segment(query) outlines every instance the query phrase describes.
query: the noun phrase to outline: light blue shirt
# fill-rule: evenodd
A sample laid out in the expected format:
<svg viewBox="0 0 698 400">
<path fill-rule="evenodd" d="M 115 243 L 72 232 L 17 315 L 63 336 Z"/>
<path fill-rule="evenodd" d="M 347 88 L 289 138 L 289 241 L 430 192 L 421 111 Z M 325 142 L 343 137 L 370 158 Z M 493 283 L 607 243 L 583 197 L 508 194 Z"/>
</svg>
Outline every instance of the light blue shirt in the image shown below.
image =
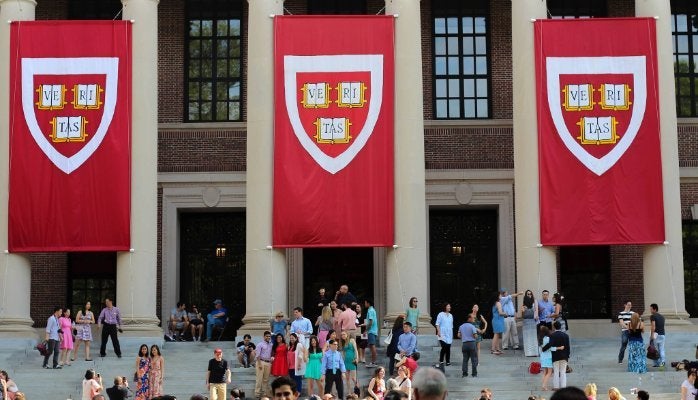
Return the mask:
<svg viewBox="0 0 698 400">
<path fill-rule="evenodd" d="M 404 352 L 408 356 L 412 354 L 415 351 L 417 339 L 415 335 L 411 332 L 407 333 L 403 333 L 399 336 L 398 341 L 398 352 Z"/>
<path fill-rule="evenodd" d="M 324 353 L 321 362 L 321 370 L 323 374 L 327 369 L 332 369 L 334 374 L 338 368 L 343 374 L 346 370 L 342 354 L 338 351 L 332 350 L 330 349 Z"/>
<path fill-rule="evenodd" d="M 304 317 L 299 318 L 301 319 L 295 319 L 291 324 L 291 332 L 296 333 L 300 333 L 306 336 L 312 334 L 313 330 L 312 325 L 309 319 Z"/>
<path fill-rule="evenodd" d="M 371 320 L 372 322 L 370 327 L 368 328 L 367 333 L 378 335 L 378 330 L 377 315 L 374 306 L 370 306 L 367 311 L 367 315 L 365 319 L 366 321 Z"/>
<path fill-rule="evenodd" d="M 512 299 L 511 295 L 506 296 L 500 297 L 500 300 L 502 307 L 503 312 L 509 316 L 514 316 L 516 312 L 515 313 L 515 308 Z"/>
<path fill-rule="evenodd" d="M 550 315 L 554 313 L 554 303 L 551 301 L 538 300 L 539 320 L 546 322 L 552 322 Z"/>
<path fill-rule="evenodd" d="M 439 339 L 447 344 L 452 344 L 453 340 L 453 315 L 450 313 L 440 312 L 437 317 L 435 325 L 439 327 L 439 331 L 440 335 Z"/>
<path fill-rule="evenodd" d="M 49 335 L 49 339 L 54 340 L 59 340 L 59 336 L 58 332 L 59 326 L 58 319 L 54 316 L 56 315 L 52 315 L 48 320 L 47 322 L 46 331 Z"/>
<path fill-rule="evenodd" d="M 475 341 L 475 337 L 474 336 L 477 332 L 477 331 L 474 325 L 470 323 L 466 322 L 467 323 L 464 323 L 460 326 L 459 331 L 461 336 L 461 340 L 464 342 L 471 342 Z"/>
</svg>

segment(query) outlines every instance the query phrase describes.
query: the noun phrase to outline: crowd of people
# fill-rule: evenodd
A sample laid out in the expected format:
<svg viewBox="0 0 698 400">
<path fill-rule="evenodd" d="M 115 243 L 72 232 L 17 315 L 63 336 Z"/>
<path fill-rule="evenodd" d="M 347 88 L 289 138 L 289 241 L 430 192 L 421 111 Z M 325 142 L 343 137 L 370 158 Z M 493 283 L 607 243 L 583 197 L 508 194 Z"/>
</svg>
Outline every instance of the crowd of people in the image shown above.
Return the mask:
<svg viewBox="0 0 698 400">
<path fill-rule="evenodd" d="M 269 321 L 269 329 L 257 345 L 248 334 L 236 346 L 238 363 L 244 368 L 255 367 L 255 399 L 275 395 L 273 382 L 292 382 L 291 393 L 305 392 L 312 398 L 358 398 L 363 393 L 369 399 L 386 400 L 404 398 L 419 399 L 415 376 L 421 370 L 440 371 L 451 364 L 451 348 L 454 338 L 462 340 L 462 378 L 477 377 L 481 342 L 489 324 L 475 303 L 463 323 L 456 330 L 450 304 L 446 304 L 434 320 L 435 332 L 441 347 L 436 368 L 418 369 L 419 352 L 416 333 L 419 328 L 420 311 L 417 297 L 410 298 L 404 313 L 397 317 L 385 341 L 388 368 L 377 364 L 378 318 L 371 298 L 360 302 L 343 284 L 331 299 L 322 288 L 318 293 L 315 323 L 304 316 L 302 307 L 294 307 L 292 318 L 287 319 L 281 310 Z M 563 296 L 543 290 L 538 301 L 530 290 L 510 294 L 502 287 L 492 301 L 492 331 L 491 354 L 498 356 L 508 349 L 523 349 L 526 356 L 538 356 L 542 373 L 541 390 L 556 390 L 553 398 L 567 386 L 566 377 L 571 350 Z M 90 350 L 93 323 L 102 328 L 100 356 L 105 357 L 107 340 L 111 339 L 117 357 L 121 357 L 117 332 L 121 332 L 120 310 L 107 298 L 104 307 L 96 320 L 88 301 L 78 312 L 73 322 L 69 308 L 56 307 L 46 323 L 46 346 L 43 367 L 59 369 L 70 365 L 77 357 L 80 344 L 84 344 L 86 360 L 90 361 Z M 83 381 L 83 400 L 99 399 L 106 393 L 112 400 L 132 397 L 138 400 L 166 399 L 163 386 L 165 362 L 159 347 L 142 344 L 139 349 L 134 366 L 133 381 L 135 388 L 132 393 L 126 376 L 116 376 L 112 387 L 104 388 L 100 374 L 88 369 Z M 194 304 L 189 311 L 184 303 L 178 302 L 168 321 L 168 336 L 171 341 L 209 341 L 214 327 L 223 327 L 228 314 L 221 300 L 215 300 L 213 310 L 204 319 Z M 638 313 L 632 311 L 632 303 L 627 301 L 618 316 L 621 340 L 618 362 L 623 363 L 627 349 L 628 372 L 645 373 L 648 369 L 644 339 L 645 325 Z M 206 371 L 206 389 L 211 400 L 224 400 L 231 378 L 229 362 L 223 358 L 222 349 L 216 348 Z M 650 304 L 650 345 L 657 349 L 653 367 L 665 367 L 665 340 L 664 319 L 656 304 Z M 0 371 L 0 399 L 23 400 L 23 395 L 5 371 Z M 681 400 L 695 400 L 696 366 L 685 360 L 687 378 L 681 385 Z M 356 372 L 361 364 L 373 369 L 370 380 L 362 388 Z M 596 399 L 596 384 L 590 383 L 583 389 L 587 399 Z M 613 387 L 608 392 L 609 400 L 625 400 Z M 516 319 L 523 319 L 523 343 L 519 343 L 519 336 Z M 480 399 L 491 399 L 491 390 L 484 388 Z M 240 398 L 240 388 L 234 388 L 230 398 Z M 515 299 L 523 295 L 520 308 L 516 308 Z M 644 400 L 646 392 L 639 391 L 637 399 Z M 48 365 L 53 354 L 53 365 Z"/>
</svg>

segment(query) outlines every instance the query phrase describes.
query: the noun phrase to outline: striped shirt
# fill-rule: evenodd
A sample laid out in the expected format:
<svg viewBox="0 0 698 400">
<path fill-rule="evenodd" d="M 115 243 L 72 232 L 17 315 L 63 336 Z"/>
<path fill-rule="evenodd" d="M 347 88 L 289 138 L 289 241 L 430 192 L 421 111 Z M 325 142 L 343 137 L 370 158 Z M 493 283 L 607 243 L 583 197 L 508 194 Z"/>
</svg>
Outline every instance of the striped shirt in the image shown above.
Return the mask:
<svg viewBox="0 0 698 400">
<path fill-rule="evenodd" d="M 633 313 L 633 311 L 621 311 L 618 316 L 618 320 L 620 321 L 622 320 L 626 326 L 621 329 L 623 330 L 627 330 L 631 320 L 631 317 Z"/>
</svg>

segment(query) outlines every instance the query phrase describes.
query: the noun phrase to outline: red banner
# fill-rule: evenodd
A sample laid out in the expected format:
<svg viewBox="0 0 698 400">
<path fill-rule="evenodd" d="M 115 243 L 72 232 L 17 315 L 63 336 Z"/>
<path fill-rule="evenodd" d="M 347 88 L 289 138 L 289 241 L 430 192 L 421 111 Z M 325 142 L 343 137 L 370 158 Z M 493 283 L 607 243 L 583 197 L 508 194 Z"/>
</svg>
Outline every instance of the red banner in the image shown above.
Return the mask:
<svg viewBox="0 0 698 400">
<path fill-rule="evenodd" d="M 541 244 L 548 245 L 635 244 L 664 242 L 664 222 L 659 127 L 655 21 L 651 18 L 595 19 L 571 20 L 537 20 L 535 26 L 539 154 Z"/>
<path fill-rule="evenodd" d="M 10 73 L 9 250 L 15 252 L 76 251 L 105 251 L 128 250 L 130 246 L 130 149 L 131 27 L 128 21 L 32 21 L 11 23 Z"/>
<path fill-rule="evenodd" d="M 282 247 L 391 246 L 393 242 L 394 223 L 393 158 L 394 101 L 393 16 L 276 16 L 275 21 L 275 123 L 274 167 L 273 246 Z"/>
</svg>

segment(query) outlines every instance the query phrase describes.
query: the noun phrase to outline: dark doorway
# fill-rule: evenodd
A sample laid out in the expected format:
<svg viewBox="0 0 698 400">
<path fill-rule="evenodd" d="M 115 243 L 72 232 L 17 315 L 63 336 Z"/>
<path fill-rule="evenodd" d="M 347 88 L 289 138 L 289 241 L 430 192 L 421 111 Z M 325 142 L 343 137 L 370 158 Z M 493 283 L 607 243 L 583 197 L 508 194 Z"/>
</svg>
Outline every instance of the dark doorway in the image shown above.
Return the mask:
<svg viewBox="0 0 698 400">
<path fill-rule="evenodd" d="M 68 253 L 68 262 L 70 281 L 70 297 L 68 302 L 73 319 L 79 310 L 83 310 L 87 301 L 91 301 L 91 309 L 96 319 L 104 306 L 103 302 L 106 297 L 113 300 L 115 305 L 119 305 L 116 295 L 116 252 L 87 252 L 85 253 Z"/>
<path fill-rule="evenodd" d="M 303 250 L 303 306 L 306 315 L 314 323 L 318 313 L 317 304 L 313 304 L 320 288 L 325 288 L 327 297 L 333 298 L 340 285 L 345 284 L 349 286 L 349 291 L 356 296 L 359 301 L 368 297 L 373 298 L 374 291 L 373 268 L 373 248 L 308 248 Z"/>
<path fill-rule="evenodd" d="M 434 320 L 447 302 L 451 304 L 455 328 L 464 322 L 473 305 L 478 303 L 481 313 L 491 321 L 491 307 L 497 290 L 498 274 L 498 215 L 496 209 L 461 210 L 443 209 L 432 209 L 429 214 L 430 260 L 430 272 L 431 314 Z"/>
<path fill-rule="evenodd" d="M 686 311 L 693 317 L 698 314 L 698 220 L 683 220 L 683 244 L 684 266 L 684 285 L 685 303 Z M 678 287 L 676 290 L 680 290 Z"/>
<path fill-rule="evenodd" d="M 230 322 L 224 333 L 223 338 L 234 339 L 236 331 L 242 324 L 241 320 L 245 313 L 245 212 L 224 212 L 222 213 L 180 213 L 180 300 L 189 305 L 196 304 L 204 315 L 211 311 L 214 299 L 221 299 L 229 312 Z"/>
<path fill-rule="evenodd" d="M 610 281 L 611 259 L 609 246 L 561 246 L 560 251 L 560 280 L 561 292 L 564 297 L 564 309 L 568 310 L 568 318 L 589 319 L 613 317 L 610 313 Z"/>
</svg>

